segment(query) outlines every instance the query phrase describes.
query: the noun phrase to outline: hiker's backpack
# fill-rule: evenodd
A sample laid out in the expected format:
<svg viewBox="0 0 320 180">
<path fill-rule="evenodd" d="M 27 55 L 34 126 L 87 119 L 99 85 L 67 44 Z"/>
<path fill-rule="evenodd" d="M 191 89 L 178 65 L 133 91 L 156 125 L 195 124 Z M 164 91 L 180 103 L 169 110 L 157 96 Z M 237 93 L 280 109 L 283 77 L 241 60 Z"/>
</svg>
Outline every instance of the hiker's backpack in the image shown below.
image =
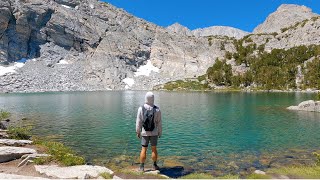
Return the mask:
<svg viewBox="0 0 320 180">
<path fill-rule="evenodd" d="M 147 131 L 153 131 L 155 127 L 154 119 L 157 106 L 153 106 L 152 110 L 147 110 L 144 106 L 143 104 L 142 108 L 143 116 L 143 122 L 142 122 L 144 130 Z"/>
</svg>

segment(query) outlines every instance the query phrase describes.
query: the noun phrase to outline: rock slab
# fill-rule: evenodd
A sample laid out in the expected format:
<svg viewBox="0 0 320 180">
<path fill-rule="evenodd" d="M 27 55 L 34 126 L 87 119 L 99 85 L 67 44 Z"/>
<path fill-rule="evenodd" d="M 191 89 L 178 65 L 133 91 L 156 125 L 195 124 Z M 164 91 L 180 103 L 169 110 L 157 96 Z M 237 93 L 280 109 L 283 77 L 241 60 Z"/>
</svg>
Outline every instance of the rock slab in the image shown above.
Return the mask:
<svg viewBox="0 0 320 180">
<path fill-rule="evenodd" d="M 27 176 L 12 174 L 0 173 L 0 179 L 47 179 L 45 178 L 39 177 Z"/>
<path fill-rule="evenodd" d="M 23 140 L 7 139 L 0 139 L 0 144 L 10 146 L 23 146 L 25 145 L 30 144 L 33 142 L 29 140 Z"/>
<path fill-rule="evenodd" d="M 0 147 L 0 163 L 9 161 L 20 158 L 22 156 L 26 154 L 35 154 L 36 152 L 36 150 L 28 148 L 19 147 L 15 147 L 3 146 L 5 147 Z"/>
<path fill-rule="evenodd" d="M 84 179 L 87 177 L 93 178 L 97 178 L 102 173 L 108 173 L 113 174 L 113 171 L 105 167 L 99 166 L 84 165 L 65 167 L 59 167 L 55 165 L 36 165 L 35 167 L 36 171 L 40 173 L 40 174 L 44 174 L 50 177 L 62 179 Z"/>
<path fill-rule="evenodd" d="M 308 100 L 309 101 L 305 101 L 301 102 L 298 106 L 291 106 L 286 109 L 292 110 L 303 111 L 316 112 L 320 112 L 320 101 Z"/>
</svg>

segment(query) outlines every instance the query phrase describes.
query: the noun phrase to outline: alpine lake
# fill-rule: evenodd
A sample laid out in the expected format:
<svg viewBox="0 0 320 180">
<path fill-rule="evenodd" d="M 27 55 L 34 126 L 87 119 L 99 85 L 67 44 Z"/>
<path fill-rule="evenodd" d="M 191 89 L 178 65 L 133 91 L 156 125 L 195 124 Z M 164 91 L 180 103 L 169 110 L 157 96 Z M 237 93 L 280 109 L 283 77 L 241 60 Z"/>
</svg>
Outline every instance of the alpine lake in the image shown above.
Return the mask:
<svg viewBox="0 0 320 180">
<path fill-rule="evenodd" d="M 312 152 L 320 150 L 320 113 L 295 111 L 289 111 L 285 107 L 296 105 L 305 100 L 314 99 L 314 94 L 308 93 L 224 92 L 173 92 L 155 91 L 155 104 L 159 106 L 162 112 L 163 134 L 158 142 L 159 166 L 170 168 L 181 168 L 185 171 L 194 171 L 209 172 L 218 175 L 289 165 L 308 164 L 314 163 Z M 28 120 L 16 120 L 16 124 L 33 124 L 33 135 L 48 136 L 69 146 L 78 153 L 86 158 L 88 163 L 120 168 L 137 166 L 141 146 L 135 132 L 135 123 L 137 110 L 144 102 L 145 91 L 108 91 L 104 92 L 67 92 L 43 93 L 0 94 L 0 108 L 12 112 L 12 119 L 21 119 L 26 116 Z M 151 151 L 149 147 L 146 165 L 151 165 Z"/>
</svg>

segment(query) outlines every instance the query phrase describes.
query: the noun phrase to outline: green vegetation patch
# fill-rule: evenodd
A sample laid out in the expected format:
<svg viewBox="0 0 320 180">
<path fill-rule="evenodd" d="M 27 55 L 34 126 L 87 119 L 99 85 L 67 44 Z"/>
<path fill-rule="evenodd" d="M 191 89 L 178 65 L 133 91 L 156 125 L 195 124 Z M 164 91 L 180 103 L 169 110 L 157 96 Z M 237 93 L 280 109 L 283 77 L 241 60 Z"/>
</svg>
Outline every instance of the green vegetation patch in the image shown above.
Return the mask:
<svg viewBox="0 0 320 180">
<path fill-rule="evenodd" d="M 41 164 L 45 164 L 52 161 L 55 161 L 61 164 L 66 166 L 81 165 L 85 164 L 85 159 L 82 157 L 75 155 L 75 152 L 68 147 L 67 147 L 63 144 L 59 142 L 54 142 L 42 140 L 34 140 L 34 143 L 39 146 L 44 147 L 46 152 L 52 156 L 48 157 L 39 158 L 39 160 L 36 160 L 36 163 Z"/>
<path fill-rule="evenodd" d="M 214 177 L 217 179 L 240 179 L 239 175 L 235 175 L 230 174 L 222 176 L 218 177 Z"/>
<path fill-rule="evenodd" d="M 260 174 L 252 173 L 254 174 L 251 174 L 247 176 L 246 175 L 246 179 L 272 179 L 272 177 L 268 175 Z"/>
<path fill-rule="evenodd" d="M 206 173 L 192 173 L 185 176 L 182 176 L 181 179 L 211 179 L 215 178 L 210 174 Z"/>
<path fill-rule="evenodd" d="M 175 81 L 169 82 L 165 84 L 164 84 L 163 88 L 167 90 L 207 90 L 208 88 L 208 84 L 206 83 L 203 84 L 197 80 L 179 80 Z"/>
<path fill-rule="evenodd" d="M 320 166 L 298 166 L 296 167 L 282 167 L 268 170 L 268 173 L 272 173 L 281 175 L 285 175 L 291 178 L 295 178 L 314 179 L 319 179 L 320 177 Z"/>
</svg>

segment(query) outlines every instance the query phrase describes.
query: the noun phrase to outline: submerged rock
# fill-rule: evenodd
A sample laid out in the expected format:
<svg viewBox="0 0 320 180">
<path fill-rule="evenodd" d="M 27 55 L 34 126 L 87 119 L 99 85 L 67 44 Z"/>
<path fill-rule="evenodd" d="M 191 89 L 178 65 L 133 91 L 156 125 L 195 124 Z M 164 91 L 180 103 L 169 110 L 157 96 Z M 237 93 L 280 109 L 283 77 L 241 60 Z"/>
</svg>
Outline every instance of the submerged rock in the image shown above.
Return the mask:
<svg viewBox="0 0 320 180">
<path fill-rule="evenodd" d="M 320 112 L 320 101 L 308 100 L 309 101 L 305 101 L 301 102 L 298 106 L 291 106 L 286 109 L 293 110 L 303 111 L 316 112 Z"/>
<path fill-rule="evenodd" d="M 0 163 L 9 161 L 20 158 L 22 156 L 26 154 L 32 154 L 36 153 L 36 150 L 28 148 L 18 147 L 13 147 L 3 146 L 5 147 L 0 147 Z"/>
<path fill-rule="evenodd" d="M 254 173 L 257 174 L 265 175 L 267 174 L 263 171 L 259 170 L 255 170 Z"/>
</svg>

